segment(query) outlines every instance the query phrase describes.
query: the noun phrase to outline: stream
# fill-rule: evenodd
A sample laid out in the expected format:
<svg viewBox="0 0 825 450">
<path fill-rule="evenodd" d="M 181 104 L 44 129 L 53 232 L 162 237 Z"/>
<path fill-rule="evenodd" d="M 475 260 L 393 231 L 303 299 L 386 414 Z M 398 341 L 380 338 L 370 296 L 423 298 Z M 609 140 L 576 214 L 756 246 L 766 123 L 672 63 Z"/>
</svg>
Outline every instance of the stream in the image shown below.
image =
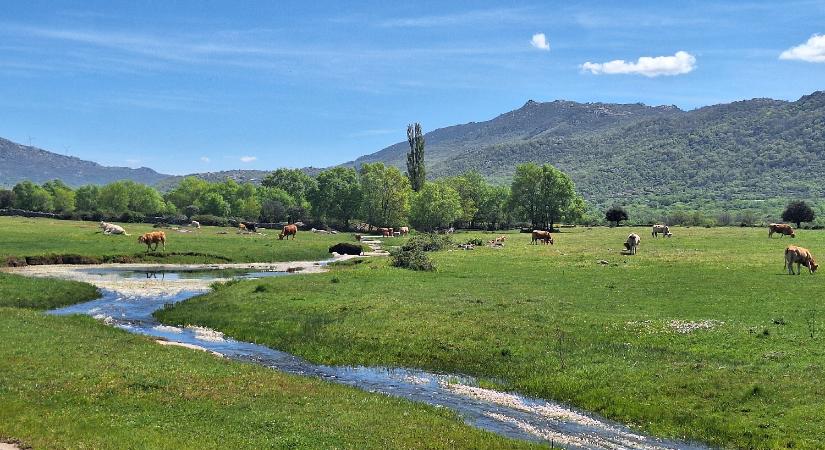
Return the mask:
<svg viewBox="0 0 825 450">
<path fill-rule="evenodd" d="M 399 397 L 456 411 L 467 424 L 512 438 L 547 443 L 554 447 L 573 449 L 706 449 L 702 444 L 664 440 L 637 433 L 625 426 L 561 404 L 483 388 L 470 376 L 432 373 L 420 370 L 399 368 L 332 366 L 314 364 L 290 354 L 261 345 L 233 340 L 214 330 L 198 327 L 174 327 L 160 324 L 151 316 L 154 311 L 208 291 L 210 283 L 235 278 L 252 279 L 286 275 L 297 272 L 308 273 L 322 271 L 325 261 L 281 264 L 183 266 L 137 265 L 65 266 L 31 266 L 15 272 L 23 275 L 64 278 L 88 282 L 99 287 L 102 295 L 98 299 L 49 311 L 53 315 L 85 314 L 127 331 L 156 338 L 160 343 L 178 345 L 206 351 L 227 358 L 256 364 L 292 374 L 315 377 L 377 393 Z"/>
</svg>

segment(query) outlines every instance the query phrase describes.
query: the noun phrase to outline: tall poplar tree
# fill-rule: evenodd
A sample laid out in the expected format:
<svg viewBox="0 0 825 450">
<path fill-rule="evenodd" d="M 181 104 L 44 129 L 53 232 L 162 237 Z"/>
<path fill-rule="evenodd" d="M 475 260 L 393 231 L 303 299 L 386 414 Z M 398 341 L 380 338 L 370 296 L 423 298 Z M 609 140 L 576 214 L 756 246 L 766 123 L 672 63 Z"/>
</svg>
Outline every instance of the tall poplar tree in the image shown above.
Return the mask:
<svg viewBox="0 0 825 450">
<path fill-rule="evenodd" d="M 423 188 L 425 181 L 425 175 L 424 152 L 425 142 L 420 123 L 408 124 L 407 133 L 410 150 L 407 156 L 407 173 L 412 189 L 417 192 Z"/>
</svg>

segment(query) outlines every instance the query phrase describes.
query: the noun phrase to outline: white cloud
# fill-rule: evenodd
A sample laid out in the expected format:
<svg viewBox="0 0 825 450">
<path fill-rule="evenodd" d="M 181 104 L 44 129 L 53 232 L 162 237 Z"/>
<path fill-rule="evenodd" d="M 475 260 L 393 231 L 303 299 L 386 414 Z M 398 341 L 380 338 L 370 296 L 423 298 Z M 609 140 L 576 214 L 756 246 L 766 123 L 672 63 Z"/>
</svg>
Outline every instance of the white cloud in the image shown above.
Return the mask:
<svg viewBox="0 0 825 450">
<path fill-rule="evenodd" d="M 211 160 L 210 158 L 206 156 L 202 156 L 200 159 L 202 162 L 207 163 L 211 162 Z"/>
<path fill-rule="evenodd" d="M 594 74 L 638 74 L 649 77 L 654 77 L 662 75 L 677 75 L 689 73 L 695 69 L 696 65 L 696 58 L 692 55 L 684 51 L 677 51 L 674 56 L 641 57 L 635 62 L 628 62 L 624 60 L 615 60 L 603 63 L 598 63 L 586 62 L 580 67 L 585 71 L 589 71 Z"/>
<path fill-rule="evenodd" d="M 240 159 L 241 162 L 245 163 L 249 163 L 257 160 L 257 157 L 253 156 L 242 156 Z"/>
<path fill-rule="evenodd" d="M 531 40 L 531 44 L 534 48 L 547 51 L 550 50 L 550 46 L 548 42 L 544 33 L 538 33 L 533 35 Z"/>
<path fill-rule="evenodd" d="M 141 162 L 141 160 L 139 159 L 126 159 L 126 162 L 131 165 L 135 165 Z"/>
<path fill-rule="evenodd" d="M 796 46 L 784 51 L 780 54 L 779 58 L 783 60 L 797 60 L 809 62 L 825 63 L 825 35 L 814 34 L 803 44 Z"/>
</svg>

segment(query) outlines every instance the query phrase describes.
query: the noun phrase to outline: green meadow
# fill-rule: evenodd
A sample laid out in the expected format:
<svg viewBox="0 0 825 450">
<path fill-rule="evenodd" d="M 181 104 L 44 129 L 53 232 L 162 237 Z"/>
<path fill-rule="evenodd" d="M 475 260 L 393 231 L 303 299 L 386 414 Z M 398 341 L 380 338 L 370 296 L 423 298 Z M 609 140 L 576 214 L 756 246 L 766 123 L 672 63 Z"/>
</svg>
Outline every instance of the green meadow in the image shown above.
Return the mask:
<svg viewBox="0 0 825 450">
<path fill-rule="evenodd" d="M 244 281 L 158 312 L 157 317 L 168 324 L 197 324 L 218 329 L 238 339 L 262 343 L 320 363 L 411 367 L 479 376 L 485 385 L 564 402 L 610 417 L 656 435 L 700 440 L 715 446 L 743 448 L 820 448 L 825 446 L 825 394 L 820 380 L 825 376 L 825 308 L 821 303 L 824 274 L 789 276 L 783 269 L 783 250 L 789 242 L 811 249 L 814 255 L 825 255 L 825 232 L 801 230 L 796 238 L 768 238 L 766 228 L 673 228 L 674 238 L 652 239 L 648 228 L 565 228 L 553 246 L 531 245 L 528 234 L 510 233 L 503 249 L 446 250 L 431 254 L 438 269 L 434 272 L 417 272 L 391 267 L 385 258 L 335 265 L 329 273 Z M 623 241 L 631 230 L 643 236 L 638 256 L 620 255 Z M 478 236 L 488 241 L 494 234 L 461 232 L 453 237 L 458 243 Z"/>
<path fill-rule="evenodd" d="M 353 239 L 349 234 L 330 235 L 307 232 L 299 232 L 296 239 L 278 240 L 279 230 L 261 230 L 261 234 L 238 234 L 237 228 L 205 227 L 198 229 L 184 228 L 193 232 L 185 233 L 169 229 L 162 229 L 167 235 L 166 251 L 147 252 L 147 247 L 137 241 L 139 234 L 158 230 L 147 224 L 121 224 L 131 236 L 111 236 L 102 234 L 98 222 L 88 222 L 12 217 L 0 217 L 0 267 L 11 259 L 30 258 L 52 261 L 58 256 L 70 255 L 85 262 L 151 262 L 176 263 L 269 262 L 325 259 L 329 257 L 328 248 L 336 243 Z"/>
</svg>

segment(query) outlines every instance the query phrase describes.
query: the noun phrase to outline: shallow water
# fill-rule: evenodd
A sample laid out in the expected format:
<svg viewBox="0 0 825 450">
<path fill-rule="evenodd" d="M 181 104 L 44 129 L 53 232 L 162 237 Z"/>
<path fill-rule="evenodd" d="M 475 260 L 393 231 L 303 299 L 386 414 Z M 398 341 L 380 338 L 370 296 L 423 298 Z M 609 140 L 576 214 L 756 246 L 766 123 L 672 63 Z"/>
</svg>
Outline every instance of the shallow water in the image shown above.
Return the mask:
<svg viewBox="0 0 825 450">
<path fill-rule="evenodd" d="M 168 295 L 131 295 L 112 290 L 102 290 L 103 296 L 99 299 L 50 311 L 54 315 L 81 314 L 90 315 L 127 331 L 199 347 L 225 357 L 257 364 L 293 374 L 312 376 L 370 391 L 404 398 L 457 411 L 469 425 L 513 438 L 546 442 L 557 447 L 576 449 L 705 449 L 700 445 L 682 442 L 666 441 L 641 435 L 624 426 L 556 403 L 480 388 L 473 378 L 459 375 L 437 374 L 418 370 L 391 368 L 329 366 L 313 364 L 287 353 L 259 345 L 225 338 L 221 333 L 201 327 L 172 327 L 159 324 L 152 316 L 153 311 L 200 294 L 204 290 L 187 290 Z M 128 270 L 105 268 L 83 269 L 91 277 L 88 281 L 94 283 L 94 277 L 119 277 L 134 280 L 146 279 L 153 283 L 160 281 L 171 283 L 197 276 L 198 280 L 225 279 L 227 272 L 197 270 L 175 271 Z M 234 271 L 232 277 L 249 278 L 285 275 L 286 272 Z"/>
</svg>

